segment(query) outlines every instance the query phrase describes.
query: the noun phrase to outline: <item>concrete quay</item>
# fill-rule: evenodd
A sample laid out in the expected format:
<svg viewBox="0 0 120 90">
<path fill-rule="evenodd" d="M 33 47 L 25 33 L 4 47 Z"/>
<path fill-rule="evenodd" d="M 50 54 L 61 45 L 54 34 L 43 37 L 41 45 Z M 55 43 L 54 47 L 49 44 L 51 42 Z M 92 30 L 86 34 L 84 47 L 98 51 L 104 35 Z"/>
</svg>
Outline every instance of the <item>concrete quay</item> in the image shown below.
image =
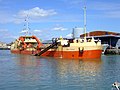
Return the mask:
<svg viewBox="0 0 120 90">
<path fill-rule="evenodd" d="M 110 54 L 111 55 L 120 55 L 120 49 L 106 49 L 104 53 L 104 55 Z"/>
</svg>

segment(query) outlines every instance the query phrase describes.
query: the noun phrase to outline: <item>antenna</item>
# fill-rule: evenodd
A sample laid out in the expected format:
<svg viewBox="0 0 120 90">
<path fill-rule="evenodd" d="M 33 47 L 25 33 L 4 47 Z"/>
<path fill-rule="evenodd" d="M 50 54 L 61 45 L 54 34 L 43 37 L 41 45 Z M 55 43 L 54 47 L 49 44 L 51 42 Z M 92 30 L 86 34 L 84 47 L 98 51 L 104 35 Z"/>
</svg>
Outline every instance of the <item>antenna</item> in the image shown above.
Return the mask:
<svg viewBox="0 0 120 90">
<path fill-rule="evenodd" d="M 26 35 L 29 34 L 29 27 L 28 18 L 28 14 L 25 18 L 25 26 L 24 24 L 25 28 L 25 31 Z"/>
<path fill-rule="evenodd" d="M 86 5 L 84 3 L 84 34 L 85 34 L 84 38 L 86 41 Z"/>
<path fill-rule="evenodd" d="M 28 24 L 28 14 L 26 17 L 26 30 L 29 31 Z"/>
</svg>

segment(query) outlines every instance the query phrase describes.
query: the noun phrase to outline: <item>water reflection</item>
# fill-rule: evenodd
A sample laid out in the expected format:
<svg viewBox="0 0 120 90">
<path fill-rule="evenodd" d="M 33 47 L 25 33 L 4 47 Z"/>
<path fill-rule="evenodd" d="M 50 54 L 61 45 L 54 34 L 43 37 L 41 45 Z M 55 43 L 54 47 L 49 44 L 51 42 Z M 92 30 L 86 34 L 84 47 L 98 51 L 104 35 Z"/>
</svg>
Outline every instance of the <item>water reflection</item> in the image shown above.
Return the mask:
<svg viewBox="0 0 120 90">
<path fill-rule="evenodd" d="M 101 66 L 102 60 L 100 59 L 83 59 L 85 60 L 81 60 L 80 63 L 80 68 L 81 74 L 86 75 L 92 76 L 96 76 L 99 72 L 101 70 Z"/>
<path fill-rule="evenodd" d="M 120 78 L 120 55 L 116 56 L 102 56 L 102 60 L 100 59 L 92 60 L 86 59 L 88 60 L 76 60 L 68 59 L 70 60 L 63 59 L 49 58 L 37 57 L 24 55 L 20 55 L 10 54 L 8 51 L 4 53 L 2 50 L 0 61 L 1 61 L 0 66 L 1 71 L 0 76 L 0 90 L 111 90 L 111 84 L 116 81 L 116 80 L 120 82 L 119 80 Z"/>
<path fill-rule="evenodd" d="M 88 80 L 90 84 L 91 83 L 96 83 L 97 81 L 97 79 L 95 79 L 99 74 L 99 73 L 101 70 L 101 66 L 102 60 L 100 59 L 85 59 L 79 60 L 65 59 L 47 58 L 36 57 L 32 56 L 28 56 L 20 55 L 19 57 L 18 55 L 16 61 L 18 66 L 20 69 L 18 73 L 19 74 L 22 81 L 26 82 L 32 85 L 39 85 L 37 84 L 44 85 L 46 89 L 46 87 L 53 87 L 50 85 L 55 85 L 56 83 L 59 87 L 59 85 L 71 86 L 75 85 L 75 86 L 80 84 L 81 82 L 81 86 L 83 84 L 88 84 Z M 59 90 L 57 87 L 56 88 Z"/>
<path fill-rule="evenodd" d="M 58 62 L 56 67 L 57 69 L 58 76 L 57 76 L 59 80 L 62 84 L 68 84 L 72 85 L 70 84 L 75 85 L 76 83 L 76 85 L 82 82 L 86 82 L 88 81 L 93 83 L 97 82 L 96 81 L 95 77 L 98 75 L 99 77 L 99 72 L 101 72 L 101 66 L 102 60 L 100 59 L 92 59 L 72 60 L 58 59 Z"/>
<path fill-rule="evenodd" d="M 47 73 L 51 71 L 51 73 L 52 73 L 59 75 L 59 76 L 56 77 L 69 77 L 67 76 L 72 75 L 72 77 L 81 76 L 87 77 L 87 76 L 91 77 L 89 76 L 97 76 L 95 75 L 99 74 L 101 67 L 102 60 L 100 59 L 80 59 L 82 60 L 77 59 L 71 60 L 73 59 L 60 59 L 48 58 L 44 58 L 44 62 L 42 59 L 42 61 L 40 60 L 41 58 L 36 57 L 32 56 L 28 56 L 20 55 L 21 56 L 17 56 L 17 64 L 22 66 L 31 67 L 35 67 L 39 66 L 40 71 L 42 67 L 42 70 L 47 70 Z M 39 65 L 43 64 L 42 65 L 42 66 Z M 49 74 L 51 75 L 53 74 L 51 74 Z"/>
<path fill-rule="evenodd" d="M 97 74 L 97 71 L 98 73 L 101 67 L 102 60 L 100 59 L 88 59 L 76 60 L 72 60 L 58 59 L 59 63 L 58 62 L 57 67 L 59 71 L 59 72 L 61 75 L 65 75 L 69 73 L 75 74 L 79 74 L 77 73 L 81 74 L 90 75 L 88 76 L 93 76 Z"/>
<path fill-rule="evenodd" d="M 39 70 L 39 66 L 41 65 L 40 60 L 38 57 L 27 55 L 16 55 L 16 58 L 14 59 L 16 63 L 16 65 L 17 73 L 18 77 L 22 83 L 23 84 L 27 85 L 28 83 L 31 87 L 31 85 L 37 85 L 38 79 L 39 81 L 40 74 L 41 74 Z"/>
<path fill-rule="evenodd" d="M 29 67 L 36 66 L 36 67 L 40 65 L 40 61 L 38 57 L 27 55 L 17 55 L 16 60 L 17 64 L 23 66 Z"/>
</svg>

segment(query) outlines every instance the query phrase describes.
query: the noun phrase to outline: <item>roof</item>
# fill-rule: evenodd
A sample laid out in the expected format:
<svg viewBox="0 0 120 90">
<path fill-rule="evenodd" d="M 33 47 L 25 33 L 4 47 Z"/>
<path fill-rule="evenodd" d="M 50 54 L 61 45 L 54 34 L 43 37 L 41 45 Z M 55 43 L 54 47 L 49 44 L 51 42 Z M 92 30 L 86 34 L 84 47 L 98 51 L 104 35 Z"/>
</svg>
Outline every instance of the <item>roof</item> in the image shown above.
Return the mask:
<svg viewBox="0 0 120 90">
<path fill-rule="evenodd" d="M 96 37 L 101 36 L 99 37 L 103 36 L 101 37 L 112 36 L 119 36 L 120 38 L 120 33 L 113 32 L 105 31 L 93 31 L 85 34 L 88 36 L 98 36 Z M 81 35 L 80 36 L 80 37 L 84 37 L 84 34 L 83 34 Z"/>
</svg>

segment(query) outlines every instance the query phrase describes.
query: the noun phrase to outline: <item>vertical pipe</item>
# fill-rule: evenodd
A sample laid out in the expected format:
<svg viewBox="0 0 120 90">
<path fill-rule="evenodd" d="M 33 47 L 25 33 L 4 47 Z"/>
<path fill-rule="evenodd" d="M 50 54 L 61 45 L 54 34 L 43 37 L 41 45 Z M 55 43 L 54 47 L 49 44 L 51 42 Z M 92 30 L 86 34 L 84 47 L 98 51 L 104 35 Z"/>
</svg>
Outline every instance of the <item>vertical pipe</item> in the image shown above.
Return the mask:
<svg viewBox="0 0 120 90">
<path fill-rule="evenodd" d="M 86 6 L 84 6 L 84 33 L 85 35 L 84 38 L 86 42 Z"/>
</svg>

